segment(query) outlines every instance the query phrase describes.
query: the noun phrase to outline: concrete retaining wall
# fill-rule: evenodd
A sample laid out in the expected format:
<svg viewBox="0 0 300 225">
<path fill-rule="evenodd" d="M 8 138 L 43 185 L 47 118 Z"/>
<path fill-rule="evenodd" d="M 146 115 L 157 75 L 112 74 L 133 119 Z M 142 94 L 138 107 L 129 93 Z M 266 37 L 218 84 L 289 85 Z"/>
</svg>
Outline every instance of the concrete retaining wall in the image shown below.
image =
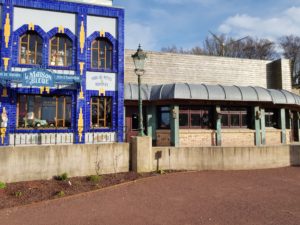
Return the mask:
<svg viewBox="0 0 300 225">
<path fill-rule="evenodd" d="M 85 176 L 99 173 L 103 174 L 129 171 L 129 143 L 111 143 L 113 144 L 89 145 L 67 145 L 45 146 L 13 147 L 4 147 L 0 149 L 0 181 L 11 182 L 45 179 L 50 179 L 54 176 L 66 172 L 70 177 L 75 176 Z"/>
<path fill-rule="evenodd" d="M 167 170 L 165 169 L 180 170 L 232 170 L 255 169 L 271 168 L 284 167 L 292 165 L 300 165 L 300 146 L 292 145 L 281 145 L 279 146 L 257 147 L 213 147 L 191 148 L 187 147 L 183 148 L 161 147 L 154 147 L 152 152 L 153 156 L 153 169 L 160 169 Z"/>
</svg>

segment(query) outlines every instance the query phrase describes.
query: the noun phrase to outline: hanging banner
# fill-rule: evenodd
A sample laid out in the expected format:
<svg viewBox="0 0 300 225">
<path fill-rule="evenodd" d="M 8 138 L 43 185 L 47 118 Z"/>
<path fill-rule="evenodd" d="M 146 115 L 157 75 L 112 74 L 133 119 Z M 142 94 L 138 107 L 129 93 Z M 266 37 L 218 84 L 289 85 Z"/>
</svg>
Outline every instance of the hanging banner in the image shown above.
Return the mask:
<svg viewBox="0 0 300 225">
<path fill-rule="evenodd" d="M 39 87 L 43 86 L 52 87 L 54 86 L 54 78 L 53 74 L 46 70 L 30 70 L 25 72 L 24 71 L 22 78 L 22 85 L 25 86 L 35 86 Z"/>
<path fill-rule="evenodd" d="M 81 83 L 81 76 L 76 75 L 72 75 L 56 74 L 49 71 L 45 69 L 41 69 L 39 68 L 37 69 L 33 69 L 23 72 L 4 72 L 0 73 L 0 82 L 2 85 L 6 85 L 8 83 L 20 83 L 23 85 L 21 86 L 40 87 L 46 86 L 49 87 L 53 87 L 56 85 L 70 85 L 78 83 Z"/>
</svg>

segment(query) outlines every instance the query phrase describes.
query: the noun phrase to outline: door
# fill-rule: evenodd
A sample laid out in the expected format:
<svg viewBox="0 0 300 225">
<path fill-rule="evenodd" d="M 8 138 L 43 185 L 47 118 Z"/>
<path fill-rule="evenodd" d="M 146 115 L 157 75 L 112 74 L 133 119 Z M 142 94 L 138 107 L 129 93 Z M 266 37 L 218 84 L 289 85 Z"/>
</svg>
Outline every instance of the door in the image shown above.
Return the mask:
<svg viewBox="0 0 300 225">
<path fill-rule="evenodd" d="M 137 136 L 138 134 L 139 121 L 138 120 L 138 107 L 136 106 L 126 106 L 126 123 L 125 136 L 126 142 L 130 142 L 130 138 L 133 136 Z M 146 113 L 144 109 L 143 110 L 143 123 L 144 131 L 145 133 L 146 121 Z"/>
<path fill-rule="evenodd" d="M 298 117 L 297 112 L 294 112 L 293 114 L 292 123 L 291 121 L 292 125 L 291 130 L 292 134 L 290 135 L 292 135 L 292 139 L 291 141 L 295 142 L 299 142 L 299 136 L 298 123 L 297 125 L 298 121 Z"/>
</svg>

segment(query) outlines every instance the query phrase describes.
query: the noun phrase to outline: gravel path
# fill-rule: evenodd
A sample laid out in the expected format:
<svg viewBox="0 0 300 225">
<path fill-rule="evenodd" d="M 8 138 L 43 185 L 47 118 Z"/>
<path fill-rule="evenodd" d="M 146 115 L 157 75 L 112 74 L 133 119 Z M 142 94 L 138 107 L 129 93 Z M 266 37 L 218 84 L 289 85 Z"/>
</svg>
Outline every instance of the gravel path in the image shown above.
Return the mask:
<svg viewBox="0 0 300 225">
<path fill-rule="evenodd" d="M 218 171 L 181 173 L 155 177 L 107 189 L 72 197 L 40 203 L 18 208 L 0 210 L 0 224 L 7 225 L 123 225 L 192 225 L 196 224 L 229 225 L 272 225 L 295 225 L 300 224 L 300 167 L 250 171 Z"/>
</svg>

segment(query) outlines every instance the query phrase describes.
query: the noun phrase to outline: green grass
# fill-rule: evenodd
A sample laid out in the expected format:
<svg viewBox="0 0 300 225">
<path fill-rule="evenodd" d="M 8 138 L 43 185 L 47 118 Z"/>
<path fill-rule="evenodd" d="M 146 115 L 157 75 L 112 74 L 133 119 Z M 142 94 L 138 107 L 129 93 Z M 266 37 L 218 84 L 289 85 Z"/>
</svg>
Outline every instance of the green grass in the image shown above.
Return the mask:
<svg viewBox="0 0 300 225">
<path fill-rule="evenodd" d="M 5 183 L 0 181 L 0 189 L 5 189 L 6 188 L 6 184 Z"/>
</svg>

